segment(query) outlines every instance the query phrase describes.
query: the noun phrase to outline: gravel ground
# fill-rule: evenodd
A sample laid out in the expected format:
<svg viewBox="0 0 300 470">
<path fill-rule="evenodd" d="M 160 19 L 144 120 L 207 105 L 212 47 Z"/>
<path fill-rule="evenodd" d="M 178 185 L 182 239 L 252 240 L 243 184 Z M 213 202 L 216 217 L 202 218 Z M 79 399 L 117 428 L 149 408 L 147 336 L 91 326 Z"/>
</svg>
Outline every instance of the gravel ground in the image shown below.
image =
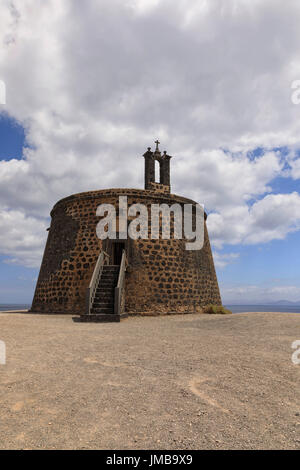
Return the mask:
<svg viewBox="0 0 300 470">
<path fill-rule="evenodd" d="M 269 449 L 300 449 L 300 365 L 293 365 L 291 343 L 300 337 L 300 314 L 256 313 L 227 315 L 190 315 L 159 317 L 132 317 L 118 324 L 86 324 L 73 322 L 70 316 L 11 314 L 0 314 L 0 339 L 7 343 L 7 365 L 0 365 L 0 449 Z"/>
</svg>

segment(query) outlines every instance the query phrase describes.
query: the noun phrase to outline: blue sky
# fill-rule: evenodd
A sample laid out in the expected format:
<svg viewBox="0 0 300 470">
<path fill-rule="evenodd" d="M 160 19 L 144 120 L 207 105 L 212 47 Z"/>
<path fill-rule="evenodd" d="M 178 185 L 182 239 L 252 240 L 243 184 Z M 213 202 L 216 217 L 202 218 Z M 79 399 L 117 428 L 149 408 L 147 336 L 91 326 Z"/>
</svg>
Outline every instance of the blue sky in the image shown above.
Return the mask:
<svg viewBox="0 0 300 470">
<path fill-rule="evenodd" d="M 209 215 L 207 222 L 224 303 L 254 303 L 283 299 L 300 301 L 299 263 L 300 221 L 300 106 L 295 104 L 293 83 L 300 79 L 300 11 L 299 2 L 228 0 L 220 5 L 220 0 L 115 0 L 87 1 L 82 9 L 82 2 L 53 0 L 36 4 L 35 0 L 5 0 L 0 7 L 0 79 L 6 86 L 6 104 L 0 107 L 0 302 L 31 302 L 46 239 L 50 210 L 58 199 L 77 192 L 110 187 L 143 187 L 143 153 L 159 137 L 162 149 L 174 156 L 171 162 L 172 191 L 203 203 Z"/>
<path fill-rule="evenodd" d="M 0 113 L 0 159 L 8 161 L 13 158 L 21 159 L 23 154 L 23 148 L 25 145 L 25 135 L 24 128 L 13 119 L 3 113 L 2 116 Z"/>
<path fill-rule="evenodd" d="M 30 303 L 32 298 L 38 273 L 38 269 L 27 268 L 20 265 L 9 264 L 10 257 L 4 256 L 0 256 L 0 303 Z M 22 159 L 23 149 L 25 145 L 25 133 L 23 127 L 4 113 L 0 117 L 0 160 Z"/>
</svg>

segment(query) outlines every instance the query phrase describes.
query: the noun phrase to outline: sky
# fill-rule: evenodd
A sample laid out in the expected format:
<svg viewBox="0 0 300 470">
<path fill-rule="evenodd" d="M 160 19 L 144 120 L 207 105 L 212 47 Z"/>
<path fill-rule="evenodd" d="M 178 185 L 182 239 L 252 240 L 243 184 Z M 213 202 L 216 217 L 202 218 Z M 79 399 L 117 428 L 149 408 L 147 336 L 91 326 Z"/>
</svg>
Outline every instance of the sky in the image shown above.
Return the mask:
<svg viewBox="0 0 300 470">
<path fill-rule="evenodd" d="M 0 104 L 0 303 L 31 303 L 45 243 L 50 211 L 57 200 L 73 193 L 111 187 L 143 187 L 143 153 L 159 137 L 161 148 L 174 157 L 171 162 L 172 192 L 189 197 L 205 205 L 208 216 L 207 221 L 223 303 L 259 303 L 282 300 L 300 301 L 300 107 L 293 98 L 292 83 L 300 79 L 300 4 L 297 0 L 122 0 L 2 0 L 0 7 L 0 79 L 6 88 L 6 104 Z"/>
</svg>

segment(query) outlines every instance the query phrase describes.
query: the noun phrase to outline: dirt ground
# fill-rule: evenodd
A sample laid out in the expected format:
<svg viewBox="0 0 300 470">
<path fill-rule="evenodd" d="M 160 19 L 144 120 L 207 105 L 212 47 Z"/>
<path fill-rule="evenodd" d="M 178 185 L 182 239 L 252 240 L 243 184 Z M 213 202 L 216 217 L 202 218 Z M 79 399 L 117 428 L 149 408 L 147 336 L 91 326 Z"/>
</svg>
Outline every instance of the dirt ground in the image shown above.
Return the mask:
<svg viewBox="0 0 300 470">
<path fill-rule="evenodd" d="M 0 314 L 0 340 L 5 341 L 7 350 L 7 364 L 0 366 L 0 449 L 262 449 L 300 449 L 300 365 L 293 365 L 291 343 L 300 338 L 300 314 L 256 313 L 227 315 L 189 315 L 160 317 L 130 318 L 120 323 L 100 324 L 74 323 L 71 316 Z"/>
</svg>

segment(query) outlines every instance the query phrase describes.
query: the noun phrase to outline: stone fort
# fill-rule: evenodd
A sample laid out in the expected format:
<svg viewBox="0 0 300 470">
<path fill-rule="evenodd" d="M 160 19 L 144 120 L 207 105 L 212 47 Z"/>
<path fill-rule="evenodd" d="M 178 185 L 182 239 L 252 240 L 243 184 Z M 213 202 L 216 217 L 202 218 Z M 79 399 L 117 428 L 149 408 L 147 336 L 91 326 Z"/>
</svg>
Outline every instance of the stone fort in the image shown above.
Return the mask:
<svg viewBox="0 0 300 470">
<path fill-rule="evenodd" d="M 204 243 L 201 249 L 188 251 L 185 246 L 186 240 L 172 237 L 172 229 L 170 239 L 165 239 L 160 235 L 158 239 L 133 239 L 120 237 L 119 227 L 117 222 L 117 239 L 100 240 L 95 230 L 100 218 L 96 214 L 98 206 L 102 204 L 114 205 L 118 221 L 119 211 L 119 196 L 127 196 L 128 205 L 142 203 L 150 209 L 152 204 L 182 205 L 189 204 L 196 208 L 197 202 L 171 193 L 170 176 L 170 161 L 172 157 L 165 152 L 161 153 L 159 149 L 159 142 L 156 140 L 156 149 L 152 152 L 150 146 L 143 156 L 145 161 L 145 189 L 105 189 L 75 194 L 65 198 L 56 203 L 51 212 L 51 223 L 31 310 L 40 313 L 80 315 L 81 321 L 117 321 L 129 315 L 157 315 L 202 312 L 204 307 L 210 304 L 221 305 L 221 299 L 206 224 L 204 220 Z M 159 162 L 159 182 L 155 182 L 155 162 Z M 170 217 L 170 225 L 174 218 Z M 160 217 L 160 224 L 164 221 Z"/>
</svg>

